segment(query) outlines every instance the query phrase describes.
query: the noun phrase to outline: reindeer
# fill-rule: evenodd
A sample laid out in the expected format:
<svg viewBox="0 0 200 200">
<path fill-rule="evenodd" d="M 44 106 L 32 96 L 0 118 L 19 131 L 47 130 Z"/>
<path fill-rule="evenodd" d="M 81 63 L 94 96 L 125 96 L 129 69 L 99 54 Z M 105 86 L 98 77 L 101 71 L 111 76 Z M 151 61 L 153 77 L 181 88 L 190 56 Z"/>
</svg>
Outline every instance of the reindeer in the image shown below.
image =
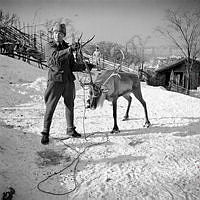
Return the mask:
<svg viewBox="0 0 200 200">
<path fill-rule="evenodd" d="M 130 93 L 133 93 L 135 97 L 139 100 L 142 105 L 144 109 L 145 117 L 145 122 L 144 127 L 148 127 L 150 126 L 150 122 L 148 118 L 146 103 L 142 97 L 140 81 L 137 75 L 133 73 L 127 72 L 120 72 L 116 70 L 106 70 L 99 74 L 94 82 L 91 80 L 89 87 L 90 87 L 89 98 L 87 101 L 89 105 L 87 107 L 92 109 L 96 109 L 98 106 L 103 105 L 104 100 L 112 101 L 113 109 L 114 126 L 111 132 L 112 133 L 116 133 L 120 132 L 120 131 L 117 124 L 117 99 L 121 96 L 123 96 L 128 102 L 128 104 L 125 115 L 123 119 L 124 121 L 129 119 L 129 111 L 132 100 Z"/>
<path fill-rule="evenodd" d="M 80 83 L 83 85 L 89 85 L 90 90 L 89 94 L 89 98 L 87 101 L 88 104 L 86 108 L 96 109 L 98 106 L 103 105 L 104 100 L 112 101 L 113 109 L 114 126 L 111 133 L 116 133 L 120 132 L 117 123 L 117 99 L 122 95 L 128 102 L 128 106 L 125 115 L 123 119 L 124 121 L 129 119 L 129 111 L 132 100 L 130 93 L 133 93 L 143 106 L 145 115 L 145 122 L 144 127 L 148 128 L 151 124 L 148 118 L 148 114 L 146 104 L 142 96 L 141 90 L 141 86 L 140 81 L 137 74 L 132 73 L 119 71 L 118 69 L 110 70 L 104 70 L 100 75 L 99 73 L 94 83 L 92 77 L 88 63 L 85 62 L 83 58 L 82 49 L 83 45 L 80 45 L 80 41 L 81 35 L 76 46 L 76 59 L 83 62 L 85 65 L 90 77 L 90 83 Z M 93 35 L 93 38 L 87 41 L 84 45 L 90 41 L 95 37 Z"/>
</svg>

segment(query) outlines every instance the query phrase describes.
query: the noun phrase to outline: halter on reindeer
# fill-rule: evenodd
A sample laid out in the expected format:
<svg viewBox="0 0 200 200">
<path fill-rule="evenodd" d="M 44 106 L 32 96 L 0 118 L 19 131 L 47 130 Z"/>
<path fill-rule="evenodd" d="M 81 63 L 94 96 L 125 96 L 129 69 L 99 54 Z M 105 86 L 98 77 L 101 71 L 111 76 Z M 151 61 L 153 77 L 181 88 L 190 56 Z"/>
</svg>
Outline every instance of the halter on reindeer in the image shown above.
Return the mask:
<svg viewBox="0 0 200 200">
<path fill-rule="evenodd" d="M 89 70 L 88 71 L 90 75 L 90 82 L 86 84 L 89 85 L 90 89 L 88 103 L 88 107 L 92 109 L 96 109 L 98 106 L 103 105 L 103 101 L 106 100 L 111 101 L 113 106 L 113 110 L 114 126 L 111 132 L 112 133 L 118 133 L 119 129 L 117 123 L 117 99 L 121 96 L 123 96 L 128 102 L 128 104 L 125 115 L 123 120 L 128 120 L 129 118 L 129 111 L 132 100 L 130 93 L 133 93 L 135 97 L 139 100 L 142 105 L 144 109 L 145 117 L 145 122 L 144 127 L 148 127 L 150 126 L 150 122 L 148 118 L 148 114 L 146 104 L 142 96 L 140 80 L 139 81 L 138 75 L 128 72 L 120 72 L 116 70 L 105 70 L 100 74 L 99 74 L 94 82 L 93 83 L 92 77 Z M 87 64 L 86 67 L 88 69 Z"/>
</svg>

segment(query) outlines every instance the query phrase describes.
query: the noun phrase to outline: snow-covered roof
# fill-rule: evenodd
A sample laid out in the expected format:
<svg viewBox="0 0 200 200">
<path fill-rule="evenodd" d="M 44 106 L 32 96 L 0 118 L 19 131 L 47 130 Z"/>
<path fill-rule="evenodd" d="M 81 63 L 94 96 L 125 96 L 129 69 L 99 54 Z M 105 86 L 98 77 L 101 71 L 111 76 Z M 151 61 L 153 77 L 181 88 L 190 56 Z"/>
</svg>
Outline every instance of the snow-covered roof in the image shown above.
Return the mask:
<svg viewBox="0 0 200 200">
<path fill-rule="evenodd" d="M 174 68 L 178 66 L 186 61 L 186 58 L 181 58 L 183 59 L 180 59 L 169 64 L 165 64 L 158 67 L 155 71 L 157 72 L 161 72 Z M 198 62 L 200 65 L 200 62 L 196 60 L 195 62 Z"/>
</svg>

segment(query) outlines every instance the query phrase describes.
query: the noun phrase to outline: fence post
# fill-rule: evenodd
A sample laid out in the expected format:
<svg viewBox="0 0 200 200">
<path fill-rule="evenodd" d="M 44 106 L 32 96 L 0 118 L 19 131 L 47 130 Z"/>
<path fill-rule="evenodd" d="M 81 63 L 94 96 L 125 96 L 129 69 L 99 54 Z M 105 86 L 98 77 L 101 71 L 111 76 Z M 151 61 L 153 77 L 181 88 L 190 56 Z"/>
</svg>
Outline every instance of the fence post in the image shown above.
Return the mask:
<svg viewBox="0 0 200 200">
<path fill-rule="evenodd" d="M 42 43 L 42 34 L 40 30 L 40 41 L 41 53 L 42 51 L 43 46 Z"/>
</svg>

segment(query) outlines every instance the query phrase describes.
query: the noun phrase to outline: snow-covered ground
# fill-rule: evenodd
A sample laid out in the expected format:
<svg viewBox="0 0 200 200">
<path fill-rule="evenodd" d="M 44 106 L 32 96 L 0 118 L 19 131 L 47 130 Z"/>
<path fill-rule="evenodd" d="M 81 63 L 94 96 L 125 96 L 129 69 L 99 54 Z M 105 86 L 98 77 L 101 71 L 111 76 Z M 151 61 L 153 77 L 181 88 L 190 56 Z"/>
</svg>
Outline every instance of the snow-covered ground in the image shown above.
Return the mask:
<svg viewBox="0 0 200 200">
<path fill-rule="evenodd" d="M 38 77 L 35 81 L 28 83 L 18 83 L 12 85 L 12 90 L 26 96 L 30 96 L 30 102 L 18 105 L 1 107 L 0 113 L 4 134 L 12 130 L 4 127 L 20 130 L 16 134 L 15 142 L 1 133 L 0 148 L 0 187 L 4 188 L 6 182 L 16 188 L 15 200 L 46 199 L 103 200 L 143 200 L 158 200 L 179 199 L 196 200 L 200 199 L 200 99 L 168 91 L 161 87 L 151 87 L 142 82 L 142 92 L 147 105 L 149 117 L 152 124 L 150 128 L 143 128 L 144 120 L 144 112 L 140 103 L 134 97 L 130 111 L 130 120 L 122 121 L 127 104 L 126 99 L 118 98 L 118 124 L 121 132 L 113 135 L 109 133 L 113 127 L 112 108 L 110 102 L 105 102 L 103 107 L 95 110 L 84 110 L 84 101 L 87 97 L 88 90 L 78 89 L 76 93 L 75 108 L 75 123 L 78 131 L 84 135 L 81 139 L 64 139 L 66 128 L 63 100 L 61 99 L 56 109 L 52 123 L 50 144 L 46 146 L 40 145 L 40 133 L 42 129 L 45 107 L 42 95 L 46 86 L 46 77 Z M 51 177 L 40 185 L 40 188 L 46 191 L 56 193 L 64 193 L 73 189 L 76 182 L 78 187 L 67 196 L 55 196 L 40 192 L 37 188 L 37 184 L 48 176 L 62 169 L 62 172 Z M 15 138 L 14 132 L 7 134 Z M 16 177 L 19 171 L 22 178 Z M 10 177 L 9 172 L 16 172 Z M 14 142 L 9 147 L 9 141 Z"/>
</svg>

